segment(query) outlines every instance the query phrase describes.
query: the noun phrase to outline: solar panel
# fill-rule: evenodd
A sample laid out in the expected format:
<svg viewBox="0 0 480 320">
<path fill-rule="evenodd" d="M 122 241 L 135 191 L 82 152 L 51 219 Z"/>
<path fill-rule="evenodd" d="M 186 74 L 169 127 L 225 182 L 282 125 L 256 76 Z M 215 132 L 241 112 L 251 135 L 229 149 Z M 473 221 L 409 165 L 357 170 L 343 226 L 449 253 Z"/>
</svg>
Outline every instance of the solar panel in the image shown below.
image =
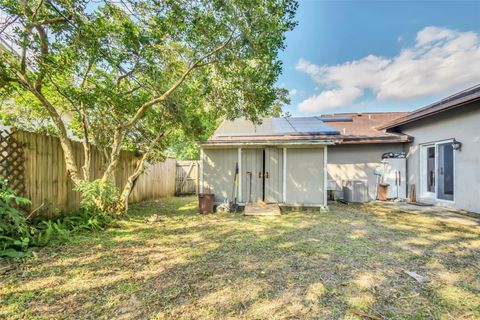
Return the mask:
<svg viewBox="0 0 480 320">
<path fill-rule="evenodd" d="M 352 122 L 353 120 L 353 118 L 352 117 L 342 116 L 323 116 L 319 118 L 324 122 Z"/>
<path fill-rule="evenodd" d="M 271 135 L 291 135 L 314 134 L 321 134 L 328 135 L 339 134 L 339 131 L 327 124 L 317 117 L 289 117 L 287 118 L 264 118 L 261 124 L 256 125 L 244 119 L 237 119 L 233 121 L 225 121 L 217 131 L 216 130 L 215 136 L 248 136 Z"/>
<path fill-rule="evenodd" d="M 298 133 L 315 134 L 337 134 L 340 132 L 321 120 L 317 117 L 293 117 L 287 119 L 290 123 L 296 130 Z"/>
</svg>

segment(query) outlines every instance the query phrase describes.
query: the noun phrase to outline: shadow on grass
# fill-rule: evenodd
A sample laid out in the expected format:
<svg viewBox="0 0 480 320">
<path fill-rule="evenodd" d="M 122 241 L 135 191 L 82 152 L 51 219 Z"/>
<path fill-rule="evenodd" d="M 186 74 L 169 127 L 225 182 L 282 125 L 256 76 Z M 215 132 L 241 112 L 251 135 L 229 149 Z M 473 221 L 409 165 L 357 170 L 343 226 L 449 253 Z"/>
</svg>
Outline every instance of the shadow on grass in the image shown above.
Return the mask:
<svg viewBox="0 0 480 320">
<path fill-rule="evenodd" d="M 454 317 L 477 318 L 480 314 L 480 281 L 478 274 L 480 239 L 478 226 L 456 226 L 431 217 L 361 207 L 333 206 L 331 212 L 294 212 L 278 217 L 257 218 L 231 214 L 196 216 L 195 198 L 172 198 L 133 206 L 128 218 L 116 228 L 80 237 L 75 243 L 40 250 L 38 259 L 28 260 L 2 276 L 0 317 L 11 318 L 206 318 L 327 318 L 356 317 L 348 311 L 354 309 L 385 318 L 412 319 Z M 406 269 L 427 276 L 428 281 L 421 284 L 405 274 Z M 149 225 L 145 218 L 158 213 L 159 221 Z"/>
</svg>

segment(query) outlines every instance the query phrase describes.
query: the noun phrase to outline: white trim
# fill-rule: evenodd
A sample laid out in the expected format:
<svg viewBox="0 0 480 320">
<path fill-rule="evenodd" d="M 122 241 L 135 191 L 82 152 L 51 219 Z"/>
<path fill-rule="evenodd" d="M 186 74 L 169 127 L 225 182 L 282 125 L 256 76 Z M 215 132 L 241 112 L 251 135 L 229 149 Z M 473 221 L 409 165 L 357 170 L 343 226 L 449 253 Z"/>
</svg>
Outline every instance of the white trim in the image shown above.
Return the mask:
<svg viewBox="0 0 480 320">
<path fill-rule="evenodd" d="M 324 194 L 324 206 L 327 206 L 328 196 L 327 186 L 328 184 L 327 178 L 328 174 L 327 163 L 328 165 L 328 160 L 327 156 L 328 156 L 327 150 L 327 146 L 324 146 L 324 174 L 323 172 L 324 178 L 324 182 L 323 186 Z"/>
<path fill-rule="evenodd" d="M 238 197 L 237 201 L 240 202 L 243 200 L 242 197 L 242 163 L 241 158 L 242 148 L 238 148 Z"/>
<path fill-rule="evenodd" d="M 302 140 L 298 141 L 259 141 L 237 142 L 233 141 L 227 142 L 206 142 L 202 143 L 202 147 L 206 148 L 223 147 L 229 147 L 233 148 L 241 146 L 257 146 L 261 147 L 270 146 L 276 146 L 280 147 L 285 146 L 297 146 L 301 147 L 306 146 L 331 145 L 335 145 L 335 142 L 328 140 L 319 140 L 309 141 Z"/>
<path fill-rule="evenodd" d="M 420 150 L 420 163 L 419 170 L 420 178 L 419 176 L 420 190 L 421 194 L 419 198 L 423 200 L 428 200 L 441 203 L 449 204 L 453 204 L 455 203 L 457 187 L 456 182 L 456 150 L 453 150 L 453 171 L 454 179 L 453 183 L 454 185 L 453 200 L 449 200 L 443 199 L 438 198 L 438 186 L 439 188 L 438 179 L 438 162 L 439 158 L 438 145 L 453 142 L 454 138 L 419 144 Z M 425 165 L 425 157 L 423 151 L 427 148 L 433 146 L 435 149 L 435 191 L 432 196 L 429 196 L 426 191 L 424 183 L 426 170 Z"/>
<path fill-rule="evenodd" d="M 204 193 L 204 152 L 203 148 L 200 148 L 200 193 Z"/>
<path fill-rule="evenodd" d="M 286 190 L 287 172 L 287 149 L 285 146 L 283 149 L 283 184 L 283 203 L 286 203 L 286 194 L 287 194 Z"/>
<path fill-rule="evenodd" d="M 420 163 L 419 168 L 420 172 L 419 181 L 420 186 L 419 187 L 419 198 L 435 200 L 435 192 L 428 192 L 427 189 L 428 179 L 426 178 L 427 174 L 427 165 L 426 163 L 428 159 L 427 149 L 433 147 L 435 150 L 435 143 L 429 143 L 425 144 L 419 144 L 420 156 Z M 436 170 L 436 161 L 435 159 L 434 170 Z M 436 186 L 436 180 L 435 183 Z M 435 156 L 436 158 L 436 153 Z"/>
<path fill-rule="evenodd" d="M 456 150 L 453 149 L 453 173 L 454 177 L 453 182 L 453 200 L 441 199 L 438 198 L 438 186 L 439 188 L 438 179 L 439 178 L 438 171 L 438 162 L 439 158 L 438 145 L 441 144 L 445 144 L 451 142 L 455 139 L 451 138 L 453 139 L 448 139 L 441 141 L 436 142 L 435 145 L 436 161 L 435 170 L 435 186 L 436 190 L 435 195 L 435 201 L 440 202 L 454 204 L 455 202 L 455 197 L 457 189 L 456 186 Z"/>
</svg>

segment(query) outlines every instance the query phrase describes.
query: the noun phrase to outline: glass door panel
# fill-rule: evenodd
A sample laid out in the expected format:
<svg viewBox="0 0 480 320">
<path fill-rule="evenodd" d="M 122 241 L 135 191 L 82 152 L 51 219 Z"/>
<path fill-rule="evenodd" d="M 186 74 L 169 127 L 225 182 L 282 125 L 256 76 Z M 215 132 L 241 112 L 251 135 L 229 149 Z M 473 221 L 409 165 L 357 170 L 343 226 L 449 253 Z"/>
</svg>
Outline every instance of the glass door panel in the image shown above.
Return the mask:
<svg viewBox="0 0 480 320">
<path fill-rule="evenodd" d="M 437 145 L 438 154 L 437 167 L 438 184 L 437 191 L 437 198 L 440 199 L 452 201 L 454 200 L 454 152 L 451 141 L 447 143 L 442 143 Z"/>
<path fill-rule="evenodd" d="M 427 184 L 426 187 L 426 191 L 429 193 L 435 193 L 435 146 L 430 146 L 432 147 L 427 147 L 426 151 L 427 155 L 426 160 L 427 158 L 426 173 L 426 180 L 425 180 Z"/>
</svg>

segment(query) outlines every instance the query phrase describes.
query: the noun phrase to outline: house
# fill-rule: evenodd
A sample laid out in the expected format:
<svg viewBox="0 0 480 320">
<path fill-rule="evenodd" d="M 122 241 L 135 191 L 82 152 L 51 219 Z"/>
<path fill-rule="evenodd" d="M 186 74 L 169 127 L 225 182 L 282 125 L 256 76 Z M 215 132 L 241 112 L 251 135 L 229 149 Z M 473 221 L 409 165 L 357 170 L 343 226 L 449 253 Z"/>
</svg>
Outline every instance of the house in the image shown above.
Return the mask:
<svg viewBox="0 0 480 320">
<path fill-rule="evenodd" d="M 412 112 L 378 127 L 379 130 L 392 133 L 402 133 L 414 137 L 412 141 L 404 144 L 404 150 L 407 154 L 407 186 L 415 185 L 417 197 L 421 201 L 450 206 L 474 212 L 480 213 L 480 84 L 448 97 L 442 100 Z"/>
<path fill-rule="evenodd" d="M 236 197 L 240 204 L 262 200 L 281 204 L 323 207 L 327 205 L 327 189 L 333 189 L 340 198 L 343 184 L 348 180 L 361 180 L 366 182 L 369 199 L 375 199 L 378 180 L 378 169 L 382 169 L 382 154 L 406 152 L 405 166 L 406 182 L 401 178 L 398 183 L 406 195 L 414 191 L 418 201 L 435 203 L 480 213 L 480 100 L 480 86 L 475 86 L 413 112 L 347 113 L 324 115 L 309 117 L 265 118 L 260 125 L 241 118 L 231 121 L 224 121 L 212 136 L 201 144 L 201 191 L 214 193 L 216 204 Z M 235 171 L 238 166 L 238 188 L 235 192 Z"/>
<path fill-rule="evenodd" d="M 326 185 L 327 145 L 333 144 L 333 137 L 338 136 L 338 131 L 316 117 L 306 117 L 302 118 L 271 118 L 263 119 L 262 123 L 258 125 L 244 119 L 238 119 L 234 121 L 224 121 L 212 137 L 201 145 L 201 177 L 200 192 L 213 192 L 217 203 L 232 198 L 234 176 L 238 163 L 238 186 L 237 199 L 239 203 L 254 202 L 261 200 L 291 205 L 326 206 Z"/>
</svg>

